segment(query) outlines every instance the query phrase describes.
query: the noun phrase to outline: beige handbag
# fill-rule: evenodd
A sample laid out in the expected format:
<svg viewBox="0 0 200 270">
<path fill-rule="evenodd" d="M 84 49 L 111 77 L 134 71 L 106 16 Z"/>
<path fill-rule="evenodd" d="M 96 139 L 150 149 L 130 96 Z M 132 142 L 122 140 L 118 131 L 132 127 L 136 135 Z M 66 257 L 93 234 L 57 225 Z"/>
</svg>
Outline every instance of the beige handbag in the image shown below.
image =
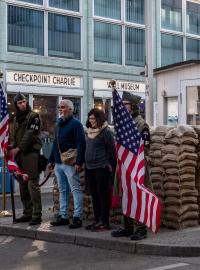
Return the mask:
<svg viewBox="0 0 200 270">
<path fill-rule="evenodd" d="M 75 165 L 77 157 L 77 149 L 73 149 L 71 148 L 66 151 L 62 153 L 61 152 L 60 147 L 58 141 L 58 134 L 57 137 L 57 143 L 61 159 L 61 160 L 63 164 L 72 166 Z"/>
<path fill-rule="evenodd" d="M 69 150 L 62 153 L 60 153 L 62 163 L 66 165 L 70 165 L 72 166 L 76 163 L 77 153 L 77 149 L 72 149 L 73 148 L 69 149 Z"/>
</svg>

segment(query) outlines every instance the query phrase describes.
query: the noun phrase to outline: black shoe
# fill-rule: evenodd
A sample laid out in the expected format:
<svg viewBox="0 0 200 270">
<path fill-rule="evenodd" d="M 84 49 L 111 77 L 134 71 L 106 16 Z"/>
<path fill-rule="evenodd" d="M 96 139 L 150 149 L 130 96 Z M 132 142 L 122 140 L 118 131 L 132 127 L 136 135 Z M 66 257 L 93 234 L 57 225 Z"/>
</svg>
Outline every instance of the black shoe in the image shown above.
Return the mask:
<svg viewBox="0 0 200 270">
<path fill-rule="evenodd" d="M 147 238 L 147 232 L 138 232 L 140 231 L 136 232 L 132 235 L 131 235 L 130 239 L 133 240 L 137 241 L 140 240 Z"/>
<path fill-rule="evenodd" d="M 68 225 L 69 223 L 69 219 L 62 218 L 59 214 L 55 220 L 50 222 L 51 225 L 54 226 L 59 226 Z"/>
<path fill-rule="evenodd" d="M 32 218 L 32 219 L 29 223 L 29 225 L 36 225 L 41 224 L 42 220 L 41 218 Z"/>
<path fill-rule="evenodd" d="M 76 229 L 82 227 L 82 220 L 78 217 L 74 217 L 73 220 L 72 224 L 69 225 L 69 228 L 72 229 Z"/>
<path fill-rule="evenodd" d="M 112 231 L 111 234 L 112 237 L 127 237 L 131 235 L 131 231 L 130 233 L 128 230 L 120 228 L 120 229 Z"/>
<path fill-rule="evenodd" d="M 98 223 L 98 221 L 94 221 L 94 222 L 90 224 L 85 227 L 86 230 L 93 230 Z"/>
<path fill-rule="evenodd" d="M 109 225 L 110 224 L 104 224 L 102 223 L 97 225 L 90 231 L 97 232 L 107 231 L 111 229 Z"/>
<path fill-rule="evenodd" d="M 22 216 L 19 218 L 15 219 L 15 222 L 19 223 L 23 223 L 31 221 L 32 217 L 30 216 Z"/>
</svg>

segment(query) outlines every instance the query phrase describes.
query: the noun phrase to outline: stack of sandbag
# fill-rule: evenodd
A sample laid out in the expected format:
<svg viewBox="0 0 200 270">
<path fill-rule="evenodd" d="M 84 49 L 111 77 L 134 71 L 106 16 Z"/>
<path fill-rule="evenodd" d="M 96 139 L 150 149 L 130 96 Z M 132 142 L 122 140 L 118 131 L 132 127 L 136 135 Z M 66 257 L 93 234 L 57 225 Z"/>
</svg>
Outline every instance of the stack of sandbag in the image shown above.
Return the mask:
<svg viewBox="0 0 200 270">
<path fill-rule="evenodd" d="M 58 186 L 57 179 L 54 173 L 53 174 L 53 191 L 52 189 L 53 197 L 53 210 L 52 208 L 55 217 L 57 217 L 59 214 L 59 191 Z"/>
<path fill-rule="evenodd" d="M 199 224 L 200 222 L 200 126 L 193 126 L 193 127 L 196 132 L 198 136 L 198 144 L 196 150 L 197 150 L 197 154 L 198 158 L 197 159 L 196 176 L 196 188 L 198 192 L 197 202 L 199 207 Z"/>
<path fill-rule="evenodd" d="M 172 127 L 166 126 L 161 126 L 157 127 L 153 130 L 151 130 L 151 141 L 149 155 L 149 164 L 150 180 L 152 184 L 154 193 L 158 196 L 161 202 L 161 224 L 164 217 L 164 211 L 165 213 L 164 206 L 164 195 L 165 197 L 163 185 L 164 173 L 164 169 L 161 162 L 162 158 L 162 149 L 164 145 L 165 141 L 164 140 L 165 136 L 167 133 Z"/>
<path fill-rule="evenodd" d="M 161 149 L 164 155 L 162 158 L 162 164 L 165 170 L 164 185 L 165 201 L 164 199 L 165 209 L 165 225 L 170 228 L 179 229 L 197 225 L 198 223 L 198 217 L 197 190 L 195 186 L 195 175 L 196 171 L 197 159 L 196 147 L 198 143 L 198 137 L 196 133 L 192 127 L 184 125 L 172 129 L 167 133 L 165 137 L 165 141 L 166 145 Z"/>
</svg>

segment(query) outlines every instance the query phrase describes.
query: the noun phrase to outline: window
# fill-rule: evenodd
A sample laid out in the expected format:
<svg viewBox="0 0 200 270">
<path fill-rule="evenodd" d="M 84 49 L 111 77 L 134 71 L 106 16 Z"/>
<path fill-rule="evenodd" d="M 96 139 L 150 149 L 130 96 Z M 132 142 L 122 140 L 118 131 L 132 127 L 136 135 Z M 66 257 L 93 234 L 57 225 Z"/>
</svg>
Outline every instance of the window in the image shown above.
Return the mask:
<svg viewBox="0 0 200 270">
<path fill-rule="evenodd" d="M 140 24 L 144 24 L 144 0 L 126 0 L 126 21 Z"/>
<path fill-rule="evenodd" d="M 43 5 L 43 0 L 16 0 L 18 1 L 31 3 L 36 4 Z"/>
<path fill-rule="evenodd" d="M 134 28 L 126 27 L 126 38 L 125 36 L 126 42 L 126 65 L 133 65 L 140 66 L 144 66 L 145 58 L 145 44 L 144 39 L 145 41 L 145 35 L 144 30 Z"/>
<path fill-rule="evenodd" d="M 161 62 L 162 66 L 171 64 L 175 63 L 180 62 L 183 60 L 183 42 L 182 37 L 171 35 L 166 34 L 162 34 L 161 37 Z"/>
<path fill-rule="evenodd" d="M 188 86 L 186 89 L 187 107 L 187 123 L 185 124 L 194 125 L 200 125 L 200 86 Z"/>
<path fill-rule="evenodd" d="M 192 60 L 190 59 L 194 60 L 199 59 L 200 61 L 200 40 L 198 40 L 187 38 L 187 47 L 186 52 L 187 60 Z"/>
<path fill-rule="evenodd" d="M 49 13 L 49 31 L 48 35 L 49 45 L 49 56 L 63 57 L 73 59 L 80 59 L 81 57 L 81 32 L 80 19 L 78 18 L 66 16 L 59 15 L 51 13 Z"/>
<path fill-rule="evenodd" d="M 166 101 L 167 101 L 167 125 L 172 126 L 176 126 L 178 123 L 178 98 L 176 97 L 168 97 Z"/>
<path fill-rule="evenodd" d="M 78 119 L 81 120 L 81 98 L 67 97 L 62 97 L 62 99 L 67 99 L 71 100 L 74 106 L 73 116 Z"/>
<path fill-rule="evenodd" d="M 49 6 L 52 7 L 68 10 L 74 11 L 78 12 L 79 10 L 79 0 L 49 0 Z"/>
<path fill-rule="evenodd" d="M 187 31 L 188 33 L 200 35 L 200 4 L 189 2 L 187 2 Z"/>
<path fill-rule="evenodd" d="M 102 110 L 102 108 L 105 112 L 106 117 L 108 124 L 112 124 L 112 116 L 111 103 L 111 99 L 109 98 L 95 98 L 94 101 L 94 108 L 96 108 L 100 110 Z"/>
<path fill-rule="evenodd" d="M 180 0 L 162 0 L 161 9 L 161 21 L 162 27 L 168 29 L 177 31 L 181 31 L 182 29 L 182 18 L 181 14 L 182 10 L 182 1 Z"/>
<path fill-rule="evenodd" d="M 122 62 L 122 43 L 121 26 L 107 23 L 99 22 L 95 22 L 94 25 L 94 60 L 97 61 L 110 63 L 121 64 Z"/>
<path fill-rule="evenodd" d="M 44 16 L 43 12 L 34 10 L 28 9 L 12 6 L 8 6 L 8 51 L 20 52 L 27 53 L 43 55 L 44 51 L 44 38 L 43 40 L 44 32 Z"/>
<path fill-rule="evenodd" d="M 121 0 L 95 0 L 94 3 L 94 13 L 96 16 L 109 17 L 107 18 L 117 19 L 121 19 Z"/>
</svg>

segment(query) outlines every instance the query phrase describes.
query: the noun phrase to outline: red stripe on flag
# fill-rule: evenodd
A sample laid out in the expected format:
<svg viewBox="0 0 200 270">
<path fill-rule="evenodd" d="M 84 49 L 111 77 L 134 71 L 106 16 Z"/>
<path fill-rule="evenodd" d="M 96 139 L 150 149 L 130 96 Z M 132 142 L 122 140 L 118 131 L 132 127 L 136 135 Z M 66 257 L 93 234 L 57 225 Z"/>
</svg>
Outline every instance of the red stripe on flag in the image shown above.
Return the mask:
<svg viewBox="0 0 200 270">
<path fill-rule="evenodd" d="M 161 207 L 160 201 L 158 199 L 158 203 L 156 211 L 156 229 L 155 233 L 157 233 L 159 228 L 160 222 Z"/>
<path fill-rule="evenodd" d="M 139 220 L 140 218 L 141 213 L 142 199 L 142 191 L 139 187 L 138 189 L 138 184 L 137 186 L 137 207 L 135 217 L 136 220 Z"/>
<path fill-rule="evenodd" d="M 147 224 L 148 216 L 148 208 L 149 198 L 149 194 L 144 192 L 143 190 L 142 193 L 143 191 L 145 195 L 145 205 L 144 218 L 144 222 L 142 223 Z"/>
<path fill-rule="evenodd" d="M 144 169 L 145 163 L 144 159 L 142 160 L 141 160 L 138 166 L 137 175 L 139 171 L 143 169 Z M 143 184 L 144 184 L 144 175 L 142 175 L 139 180 L 137 177 L 137 182 L 138 180 L 140 185 Z"/>
<path fill-rule="evenodd" d="M 0 130 L 0 137 L 8 128 L 8 119 L 3 125 Z"/>
<path fill-rule="evenodd" d="M 123 188 L 122 183 L 121 170 L 121 163 L 122 162 L 118 161 L 118 173 L 117 171 L 118 175 L 119 178 L 122 191 L 122 195 L 123 193 Z"/>
<path fill-rule="evenodd" d="M 131 175 L 132 172 L 135 166 L 135 164 L 137 157 L 136 155 L 133 155 L 133 159 L 132 159 L 130 164 L 129 165 L 128 169 L 127 169 L 130 175 Z"/>
<path fill-rule="evenodd" d="M 132 195 L 133 197 L 131 186 L 131 179 L 130 175 L 126 173 L 126 182 L 128 194 L 127 193 L 128 197 L 127 211 L 126 214 L 128 216 L 130 216 L 132 207 L 132 202 L 133 200 Z"/>
<path fill-rule="evenodd" d="M 152 227 L 153 215 L 153 211 L 155 204 L 155 197 L 153 196 L 150 209 L 150 228 L 152 231 Z"/>
</svg>

